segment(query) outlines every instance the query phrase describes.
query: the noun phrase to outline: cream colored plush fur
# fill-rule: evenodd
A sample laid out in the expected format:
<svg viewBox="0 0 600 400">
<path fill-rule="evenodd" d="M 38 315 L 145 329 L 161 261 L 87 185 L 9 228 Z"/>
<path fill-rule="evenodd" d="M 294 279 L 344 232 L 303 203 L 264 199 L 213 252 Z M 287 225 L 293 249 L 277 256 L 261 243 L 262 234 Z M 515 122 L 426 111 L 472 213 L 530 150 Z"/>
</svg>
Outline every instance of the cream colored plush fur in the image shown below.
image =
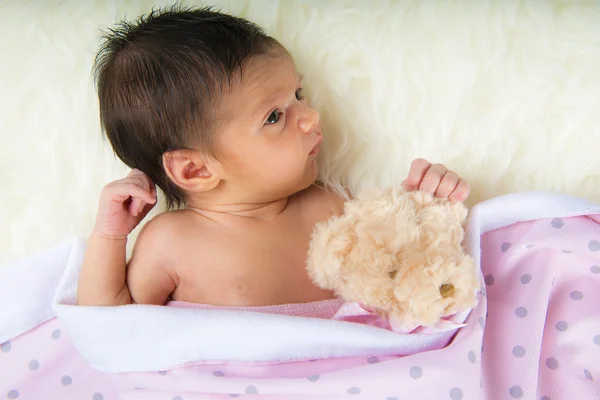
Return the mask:
<svg viewBox="0 0 600 400">
<path fill-rule="evenodd" d="M 561 191 L 600 202 L 600 1 L 486 0 L 424 1 L 250 0 L 214 0 L 209 3 L 256 21 L 291 50 L 304 77 L 308 98 L 322 113 L 325 137 L 321 161 L 323 179 L 355 191 L 367 187 L 397 185 L 405 178 L 411 159 L 418 157 L 445 163 L 470 181 L 473 190 L 468 205 L 509 192 L 532 190 Z M 155 6 L 173 3 L 160 0 L 66 0 L 62 1 L 0 0 L 0 264 L 32 254 L 75 234 L 86 236 L 92 226 L 101 186 L 128 173 L 126 168 L 115 159 L 101 137 L 91 69 L 100 31 L 123 17 L 134 18 Z M 199 1 L 181 1 L 185 4 L 203 4 Z"/>
<path fill-rule="evenodd" d="M 461 245 L 464 237 L 463 225 L 468 214 L 464 205 L 443 200 L 422 192 L 405 192 L 400 189 L 368 190 L 346 204 L 343 215 L 317 225 L 314 230 L 307 263 L 309 275 L 317 285 L 329 290 L 334 290 L 339 297 L 348 301 L 359 302 L 399 325 L 414 325 L 433 326 L 443 317 L 470 309 L 475 305 L 479 282 L 478 270 L 472 257 L 465 254 Z"/>
</svg>

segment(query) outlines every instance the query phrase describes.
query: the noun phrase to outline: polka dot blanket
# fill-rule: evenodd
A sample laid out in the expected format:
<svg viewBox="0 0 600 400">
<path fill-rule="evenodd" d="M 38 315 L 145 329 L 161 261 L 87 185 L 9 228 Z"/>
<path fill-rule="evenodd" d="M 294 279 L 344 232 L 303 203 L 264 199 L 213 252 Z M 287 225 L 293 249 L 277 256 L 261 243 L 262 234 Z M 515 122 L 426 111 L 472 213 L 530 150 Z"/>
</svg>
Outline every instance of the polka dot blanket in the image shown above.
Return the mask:
<svg viewBox="0 0 600 400">
<path fill-rule="evenodd" d="M 577 198 L 539 193 L 526 193 L 499 197 L 472 208 L 468 229 L 468 249 L 480 265 L 484 284 L 478 304 L 455 331 L 427 334 L 402 334 L 372 326 L 324 318 L 247 311 L 134 305 L 114 308 L 74 306 L 77 275 L 85 243 L 75 239 L 0 272 L 0 399 L 129 400 L 185 400 L 238 398 L 257 399 L 432 399 L 469 400 L 474 399 L 583 400 L 600 398 L 600 206 Z"/>
</svg>

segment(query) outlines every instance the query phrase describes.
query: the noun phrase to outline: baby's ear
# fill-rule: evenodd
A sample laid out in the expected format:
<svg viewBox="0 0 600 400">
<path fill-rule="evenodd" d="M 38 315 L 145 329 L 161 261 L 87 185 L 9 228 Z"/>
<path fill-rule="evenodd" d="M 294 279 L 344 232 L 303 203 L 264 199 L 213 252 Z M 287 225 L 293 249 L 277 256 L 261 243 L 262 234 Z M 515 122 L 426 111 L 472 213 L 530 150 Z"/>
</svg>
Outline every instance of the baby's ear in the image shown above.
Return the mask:
<svg viewBox="0 0 600 400">
<path fill-rule="evenodd" d="M 162 159 L 164 170 L 167 175 L 177 186 L 190 193 L 197 192 L 207 192 L 217 187 L 221 180 L 221 171 L 220 164 L 213 158 L 202 156 L 199 151 L 191 149 L 181 149 L 167 152 L 163 154 Z"/>
</svg>

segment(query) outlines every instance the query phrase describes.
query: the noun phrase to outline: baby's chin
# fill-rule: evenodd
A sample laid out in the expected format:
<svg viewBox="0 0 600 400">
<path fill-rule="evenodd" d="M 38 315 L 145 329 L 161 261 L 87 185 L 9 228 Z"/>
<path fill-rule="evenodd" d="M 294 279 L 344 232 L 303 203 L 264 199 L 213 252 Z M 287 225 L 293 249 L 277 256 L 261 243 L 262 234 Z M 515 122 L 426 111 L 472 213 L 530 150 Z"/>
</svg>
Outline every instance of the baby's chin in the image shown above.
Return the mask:
<svg viewBox="0 0 600 400">
<path fill-rule="evenodd" d="M 305 190 L 309 188 L 316 183 L 318 176 L 318 168 L 315 160 L 314 164 L 305 170 L 302 176 L 298 176 L 294 179 L 286 182 L 281 182 L 280 181 L 281 185 L 277 185 L 277 188 L 274 188 L 274 192 L 277 193 L 279 198 L 285 197 L 289 197 Z"/>
<path fill-rule="evenodd" d="M 303 191 L 309 188 L 317 181 L 317 178 L 316 173 L 314 177 L 305 179 L 289 188 L 286 192 L 286 196 L 281 196 L 284 197 L 290 197 Z"/>
<path fill-rule="evenodd" d="M 301 186 L 301 189 L 298 190 L 298 192 L 305 190 L 309 188 L 317 182 L 318 174 L 318 169 L 312 176 L 311 174 L 311 178 L 306 180 Z"/>
</svg>

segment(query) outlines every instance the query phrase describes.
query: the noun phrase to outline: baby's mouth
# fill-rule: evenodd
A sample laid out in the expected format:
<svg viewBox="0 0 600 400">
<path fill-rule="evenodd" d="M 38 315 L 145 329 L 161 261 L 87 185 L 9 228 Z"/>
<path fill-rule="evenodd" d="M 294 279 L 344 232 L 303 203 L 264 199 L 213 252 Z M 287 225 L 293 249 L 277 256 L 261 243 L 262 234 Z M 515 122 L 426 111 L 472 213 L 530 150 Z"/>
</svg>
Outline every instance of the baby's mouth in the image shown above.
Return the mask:
<svg viewBox="0 0 600 400">
<path fill-rule="evenodd" d="M 317 144 L 311 151 L 309 154 L 310 155 L 314 155 L 319 153 L 320 151 L 320 144 Z"/>
<path fill-rule="evenodd" d="M 309 154 L 310 155 L 314 155 L 319 153 L 320 151 L 320 145 L 322 141 L 322 136 L 319 136 L 319 137 L 316 144 L 312 149 Z"/>
</svg>

